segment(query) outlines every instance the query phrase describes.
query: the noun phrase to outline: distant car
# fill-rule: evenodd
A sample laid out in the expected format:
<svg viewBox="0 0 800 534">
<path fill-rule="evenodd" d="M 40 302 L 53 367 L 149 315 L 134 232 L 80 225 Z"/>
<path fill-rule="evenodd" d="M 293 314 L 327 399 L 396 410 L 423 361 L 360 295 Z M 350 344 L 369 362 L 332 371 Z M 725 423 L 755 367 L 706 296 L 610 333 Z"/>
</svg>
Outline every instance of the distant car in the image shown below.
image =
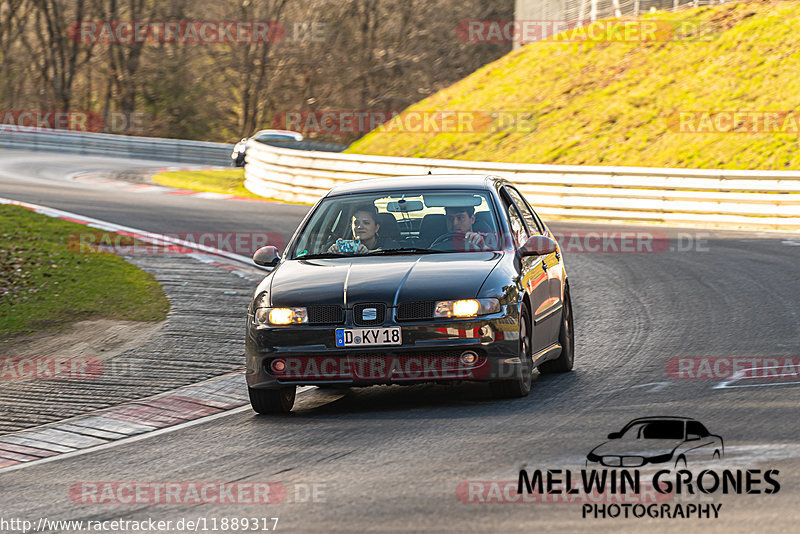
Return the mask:
<svg viewBox="0 0 800 534">
<path fill-rule="evenodd" d="M 632 420 L 621 431 L 608 434 L 608 441 L 594 448 L 587 456 L 588 463 L 597 463 L 609 467 L 639 467 L 649 464 L 671 464 L 677 467 L 685 467 L 690 460 L 719 460 L 724 454 L 724 447 L 722 438 L 709 432 L 704 425 L 694 419 L 678 417 L 649 417 Z"/>
<path fill-rule="evenodd" d="M 249 138 L 244 138 L 234 145 L 231 157 L 236 167 L 240 167 L 244 166 L 248 141 L 253 140 L 265 144 L 279 146 L 303 141 L 303 135 L 297 132 L 282 130 L 261 130 Z"/>
<path fill-rule="evenodd" d="M 559 248 L 550 231 L 511 182 L 495 177 L 438 175 L 367 179 L 332 188 L 309 212 L 281 256 L 275 247 L 263 247 L 254 253 L 254 263 L 275 268 L 257 287 L 248 310 L 246 341 L 247 381 L 251 403 L 258 413 L 287 412 L 293 407 L 296 386 L 344 387 L 463 380 L 488 382 L 495 397 L 524 397 L 530 392 L 534 367 L 544 374 L 572 370 L 574 337 L 570 291 Z"/>
</svg>

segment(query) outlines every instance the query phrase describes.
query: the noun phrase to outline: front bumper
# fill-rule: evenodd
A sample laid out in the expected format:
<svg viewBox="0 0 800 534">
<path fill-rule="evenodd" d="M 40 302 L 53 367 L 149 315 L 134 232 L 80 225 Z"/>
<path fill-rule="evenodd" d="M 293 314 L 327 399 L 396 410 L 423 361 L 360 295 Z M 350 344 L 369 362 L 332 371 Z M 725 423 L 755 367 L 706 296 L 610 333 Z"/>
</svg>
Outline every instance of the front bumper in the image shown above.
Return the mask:
<svg viewBox="0 0 800 534">
<path fill-rule="evenodd" d="M 407 384 L 459 380 L 477 381 L 510 379 L 520 375 L 518 314 L 512 306 L 502 313 L 462 320 L 433 320 L 410 322 L 388 322 L 380 327 L 401 327 L 402 345 L 336 348 L 335 333 L 336 328 L 363 328 L 347 324 L 332 326 L 303 325 L 282 327 L 256 327 L 249 316 L 246 340 L 247 382 L 250 388 L 277 388 L 288 385 L 340 384 L 354 386 L 366 386 L 378 384 Z M 464 366 L 459 357 L 466 350 L 478 354 L 477 363 Z M 285 372 L 276 372 L 271 364 L 279 358 L 286 366 Z"/>
</svg>

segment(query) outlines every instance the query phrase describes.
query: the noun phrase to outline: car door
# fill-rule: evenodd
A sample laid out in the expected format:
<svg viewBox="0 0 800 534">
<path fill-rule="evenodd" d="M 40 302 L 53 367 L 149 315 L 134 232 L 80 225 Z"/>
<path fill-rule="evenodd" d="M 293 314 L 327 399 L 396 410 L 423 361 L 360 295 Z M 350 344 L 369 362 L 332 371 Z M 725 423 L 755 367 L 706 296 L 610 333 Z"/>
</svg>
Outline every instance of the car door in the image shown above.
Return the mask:
<svg viewBox="0 0 800 534">
<path fill-rule="evenodd" d="M 534 312 L 534 327 L 543 343 L 541 349 L 558 342 L 561 319 L 561 282 L 563 275 L 559 252 L 555 252 L 541 257 L 541 266 L 547 277 L 546 284 L 547 288 L 546 292 L 547 296 Z M 513 186 L 505 186 L 509 196 L 521 215 L 523 221 L 530 235 L 542 234 L 546 235 L 547 231 L 536 217 L 533 211 L 519 192 Z"/>
<path fill-rule="evenodd" d="M 557 251 L 549 255 L 547 259 L 550 288 L 551 297 L 557 298 L 559 305 L 563 305 L 562 298 L 566 282 L 566 273 L 564 263 L 559 244 Z M 554 234 L 548 230 L 546 226 L 526 201 L 526 204 L 531 211 L 542 233 L 548 237 L 552 238 L 558 244 Z"/>
<path fill-rule="evenodd" d="M 683 444 L 684 455 L 688 464 L 700 462 L 705 462 L 721 458 L 722 450 L 722 444 L 718 437 L 711 435 L 704 425 L 697 421 L 687 421 L 686 426 L 686 438 Z"/>
<path fill-rule="evenodd" d="M 548 277 L 543 265 L 543 257 L 537 256 L 520 257 L 521 264 L 520 273 L 522 288 L 530 297 L 533 324 L 531 326 L 532 334 L 532 348 L 534 355 L 551 344 L 550 335 L 536 325 L 535 311 L 543 306 L 549 297 Z M 530 236 L 519 211 L 507 191 L 502 191 L 503 206 L 508 221 L 515 247 L 519 250 L 527 241 Z"/>
</svg>

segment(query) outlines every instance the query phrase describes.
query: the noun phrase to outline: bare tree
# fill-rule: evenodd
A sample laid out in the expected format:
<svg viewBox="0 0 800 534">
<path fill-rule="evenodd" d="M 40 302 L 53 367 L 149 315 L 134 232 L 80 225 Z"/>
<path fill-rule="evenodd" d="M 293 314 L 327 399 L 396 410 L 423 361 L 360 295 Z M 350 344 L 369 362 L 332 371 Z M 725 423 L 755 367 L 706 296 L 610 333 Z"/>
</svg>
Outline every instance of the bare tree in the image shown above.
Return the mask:
<svg viewBox="0 0 800 534">
<path fill-rule="evenodd" d="M 152 117 L 146 134 L 220 140 L 243 136 L 270 125 L 277 112 L 292 110 L 399 110 L 460 79 L 510 50 L 511 43 L 467 43 L 457 39 L 456 28 L 461 20 L 489 18 L 512 19 L 514 0 L 221 0 L 213 4 L 193 0 L 0 0 L 0 109 L 26 102 L 67 110 L 79 103 L 82 108 L 102 113 L 107 122 L 111 112 L 131 113 L 141 111 Z M 286 30 L 285 39 L 224 43 L 85 42 L 70 38 L 69 27 L 83 20 L 139 21 L 278 21 Z M 357 137 L 359 133 L 340 134 L 331 141 L 345 142 Z M 310 39 L 301 35 L 307 28 L 326 30 Z"/>
<path fill-rule="evenodd" d="M 70 38 L 70 22 L 83 20 L 87 13 L 85 0 L 72 0 L 71 5 L 66 2 L 58 0 L 33 0 L 35 19 L 35 31 L 41 45 L 38 57 L 45 83 L 52 89 L 60 111 L 70 111 L 73 82 L 78 71 L 91 57 L 92 45 L 81 43 L 79 39 Z"/>
</svg>

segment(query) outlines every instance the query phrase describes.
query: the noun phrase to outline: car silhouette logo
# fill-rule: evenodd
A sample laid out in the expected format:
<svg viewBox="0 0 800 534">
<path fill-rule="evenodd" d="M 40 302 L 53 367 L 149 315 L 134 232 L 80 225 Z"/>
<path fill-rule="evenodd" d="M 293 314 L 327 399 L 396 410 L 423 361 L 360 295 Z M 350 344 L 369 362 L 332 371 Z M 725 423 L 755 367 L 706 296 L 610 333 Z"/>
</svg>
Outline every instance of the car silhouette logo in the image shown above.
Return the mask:
<svg viewBox="0 0 800 534">
<path fill-rule="evenodd" d="M 587 466 L 592 462 L 608 467 L 631 468 L 644 466 L 648 464 L 672 464 L 677 468 L 685 468 L 689 462 L 695 461 L 720 460 L 724 454 L 724 447 L 722 438 L 709 432 L 704 425 L 694 419 L 682 417 L 646 417 L 632 420 L 619 431 L 610 433 L 607 441 L 595 447 L 587 456 Z"/>
<path fill-rule="evenodd" d="M 365 308 L 362 312 L 362 320 L 367 321 L 372 321 L 377 319 L 377 309 L 375 308 Z"/>
</svg>

